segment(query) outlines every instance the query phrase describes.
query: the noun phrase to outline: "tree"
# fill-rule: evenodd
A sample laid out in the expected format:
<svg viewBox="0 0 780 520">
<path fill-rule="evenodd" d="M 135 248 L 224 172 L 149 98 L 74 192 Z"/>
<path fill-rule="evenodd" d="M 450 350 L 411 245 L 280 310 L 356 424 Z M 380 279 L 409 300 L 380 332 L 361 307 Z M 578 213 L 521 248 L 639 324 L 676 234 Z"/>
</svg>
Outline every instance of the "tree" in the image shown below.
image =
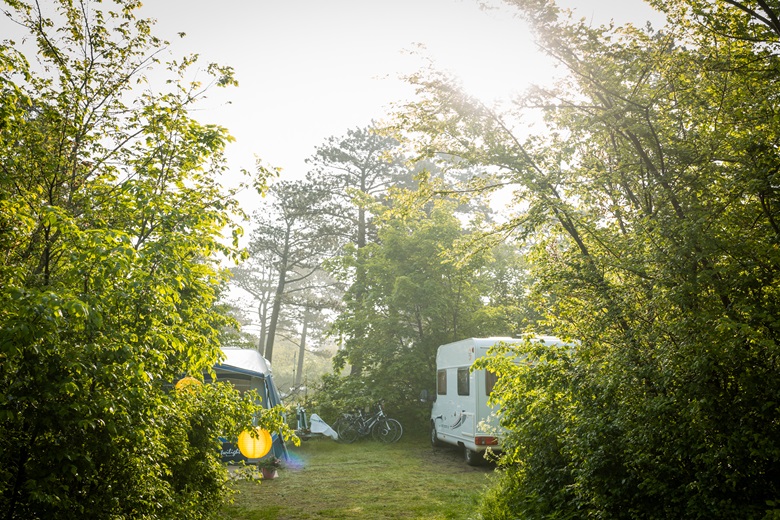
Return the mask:
<svg viewBox="0 0 780 520">
<path fill-rule="evenodd" d="M 537 309 L 529 294 L 533 282 L 529 263 L 522 251 L 503 242 L 494 245 L 490 251 L 490 262 L 484 267 L 487 284 L 482 290 L 483 306 L 474 317 L 477 328 L 475 336 L 484 337 L 495 336 L 501 333 L 515 335 L 527 330 L 545 332 L 542 315 Z M 469 245 L 458 248 L 468 250 Z M 477 232 L 474 236 L 483 239 Z"/>
<path fill-rule="evenodd" d="M 342 232 L 340 226 L 330 217 L 331 213 L 327 208 L 328 200 L 314 182 L 307 180 L 299 182 L 280 181 L 271 187 L 271 208 L 255 213 L 255 224 L 249 248 L 250 256 L 267 259 L 272 269 L 267 280 L 273 285 L 273 295 L 270 299 L 271 312 L 268 318 L 264 355 L 268 360 L 272 360 L 274 343 L 285 297 L 290 290 L 301 287 L 321 269 L 323 263 L 335 250 Z M 252 292 L 260 296 L 269 296 L 270 286 L 264 281 L 258 286 L 247 287 Z M 259 264 L 259 269 L 268 269 L 269 264 Z"/>
<path fill-rule="evenodd" d="M 276 284 L 276 272 L 273 261 L 273 252 L 256 248 L 238 265 L 231 268 L 231 284 L 245 291 L 252 297 L 257 309 L 257 320 L 259 324 L 259 332 L 257 342 L 258 349 L 262 355 L 267 341 L 267 329 L 270 321 L 274 292 Z"/>
<path fill-rule="evenodd" d="M 528 138 L 519 135 L 517 123 L 523 114 L 496 111 L 470 100 L 443 76 L 418 77 L 427 96 L 404 116 L 410 128 L 427 134 L 423 149 L 450 153 L 474 164 L 500 169 L 500 178 L 515 185 L 515 205 L 522 213 L 493 232 L 514 233 L 532 247 L 529 258 L 535 280 L 535 294 L 554 333 L 581 341 L 574 357 L 565 352 L 524 352 L 541 369 L 512 371 L 498 362 L 493 368 L 509 374 L 497 398 L 503 404 L 511 431 L 507 444 L 505 479 L 486 504 L 485 517 L 591 516 L 645 518 L 744 518 L 777 515 L 778 408 L 774 405 L 780 379 L 772 362 L 778 354 L 777 297 L 777 153 L 776 94 L 778 86 L 778 11 L 767 2 L 697 1 L 652 2 L 676 22 L 659 32 L 628 27 L 596 27 L 562 18 L 553 2 L 510 1 L 521 9 L 547 51 L 572 73 L 556 90 L 535 89 L 515 105 L 526 111 L 544 109 L 549 133 Z"/>
<path fill-rule="evenodd" d="M 231 322 L 218 312 L 215 302 L 225 278 L 214 254 L 238 255 L 234 247 L 223 244 L 221 232 L 238 209 L 232 193 L 221 190 L 217 176 L 224 170 L 223 147 L 230 137 L 225 129 L 196 122 L 186 112 L 208 86 L 183 80 L 194 57 L 165 64 L 172 91 L 160 93 L 151 88 L 146 73 L 159 59 L 164 42 L 151 35 L 151 22 L 135 17 L 139 2 L 120 0 L 92 7 L 85 2 L 27 3 L 15 0 L 6 2 L 8 18 L 30 32 L 38 54 L 23 56 L 23 46 L 5 40 L 0 47 L 0 223 L 0 432 L 0 510 L 5 518 L 208 517 L 218 510 L 226 491 L 227 474 L 218 461 L 217 435 L 233 436 L 251 424 L 252 414 L 258 411 L 249 394 L 241 399 L 233 389 L 219 385 L 189 392 L 174 392 L 170 384 L 185 374 L 199 375 L 219 358 L 219 330 Z M 229 68 L 207 67 L 217 85 L 235 84 Z M 282 424 L 266 413 L 259 423 L 274 427 Z"/>
<path fill-rule="evenodd" d="M 371 215 L 369 211 L 369 203 L 379 199 L 388 192 L 390 187 L 400 187 L 411 181 L 404 157 L 397 151 L 400 144 L 395 138 L 379 134 L 376 124 L 367 127 L 348 130 L 346 136 L 328 138 L 307 161 L 312 167 L 311 177 L 328 193 L 338 211 L 337 216 L 344 221 L 345 237 L 359 249 L 371 242 Z"/>
<path fill-rule="evenodd" d="M 297 342 L 298 346 L 293 387 L 298 390 L 304 383 L 305 361 L 307 352 L 322 353 L 321 347 L 333 319 L 333 315 L 341 306 L 341 297 L 344 292 L 343 285 L 337 281 L 324 269 L 320 269 L 311 276 L 300 281 L 296 287 L 291 288 L 289 295 L 289 306 L 295 309 L 297 317 L 296 322 L 300 324 L 300 334 Z"/>
<path fill-rule="evenodd" d="M 325 144 L 317 148 L 314 155 L 308 161 L 312 166 L 312 177 L 330 196 L 335 218 L 339 220 L 344 231 L 342 243 L 355 245 L 349 250 L 356 254 L 369 243 L 373 242 L 373 229 L 370 208 L 384 197 L 392 185 L 400 186 L 404 180 L 409 181 L 409 172 L 404 163 L 404 158 L 397 150 L 400 144 L 395 138 L 379 134 L 374 124 L 369 127 L 349 130 L 346 136 L 338 138 L 332 137 L 326 140 Z M 360 261 L 354 264 L 352 285 L 353 297 L 362 301 L 365 295 L 362 290 L 364 283 L 364 269 Z M 344 338 L 345 348 L 350 349 L 353 344 L 365 341 L 365 332 L 355 328 L 349 337 Z M 357 376 L 362 371 L 363 365 L 355 357 L 351 371 Z"/>
<path fill-rule="evenodd" d="M 487 251 L 462 260 L 449 254 L 467 234 L 454 212 L 455 203 L 437 201 L 410 212 L 405 208 L 403 218 L 387 212 L 383 215 L 376 242 L 368 245 L 356 256 L 344 256 L 341 270 L 352 268 L 351 262 L 362 262 L 365 270 L 364 284 L 361 289 L 367 296 L 366 301 L 355 297 L 354 286 L 347 291 L 344 310 L 334 322 L 334 332 L 343 337 L 357 337 L 356 330 L 364 332 L 363 339 L 338 352 L 334 360 L 338 372 L 357 360 L 363 367 L 362 374 L 341 378 L 337 375 L 325 380 L 318 397 L 327 414 L 331 407 L 340 410 L 353 406 L 365 406 L 383 398 L 389 408 L 420 424 L 427 424 L 416 415 L 422 411 L 416 404 L 420 391 L 431 386 L 435 376 L 435 358 L 438 345 L 473 335 L 483 323 L 479 318 L 484 307 L 481 295 L 488 292 L 490 255 Z M 494 318 L 493 325 L 507 327 L 511 324 Z"/>
</svg>

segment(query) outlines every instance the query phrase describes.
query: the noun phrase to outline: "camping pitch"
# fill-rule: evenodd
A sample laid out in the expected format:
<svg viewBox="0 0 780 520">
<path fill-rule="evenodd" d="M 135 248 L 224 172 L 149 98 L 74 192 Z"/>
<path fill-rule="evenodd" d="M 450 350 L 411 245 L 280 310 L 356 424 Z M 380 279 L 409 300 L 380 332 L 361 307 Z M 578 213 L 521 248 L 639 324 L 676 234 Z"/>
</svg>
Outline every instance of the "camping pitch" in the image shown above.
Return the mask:
<svg viewBox="0 0 780 520">
<path fill-rule="evenodd" d="M 271 408 L 282 403 L 280 394 L 273 380 L 272 372 L 269 363 L 258 351 L 252 349 L 230 348 L 222 348 L 225 359 L 213 368 L 218 381 L 228 381 L 236 387 L 241 393 L 253 389 L 261 396 L 264 408 Z M 247 460 L 239 451 L 237 447 L 227 442 L 223 442 L 222 457 L 224 461 L 235 462 L 242 460 Z M 273 456 L 287 458 L 288 454 L 282 437 L 279 433 L 272 433 L 273 444 L 272 450 Z"/>
</svg>

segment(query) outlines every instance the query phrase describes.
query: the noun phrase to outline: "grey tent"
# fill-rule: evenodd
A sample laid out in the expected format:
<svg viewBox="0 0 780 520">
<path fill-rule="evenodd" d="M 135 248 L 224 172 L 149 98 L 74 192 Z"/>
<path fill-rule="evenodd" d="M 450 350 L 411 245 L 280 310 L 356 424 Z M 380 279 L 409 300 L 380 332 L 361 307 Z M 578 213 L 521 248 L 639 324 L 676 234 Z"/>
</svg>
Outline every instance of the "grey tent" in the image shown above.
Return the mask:
<svg viewBox="0 0 780 520">
<path fill-rule="evenodd" d="M 263 406 L 265 409 L 281 404 L 281 396 L 273 381 L 272 371 L 267 360 L 257 350 L 225 347 L 221 348 L 226 358 L 214 367 L 217 381 L 228 381 L 242 393 L 251 389 L 256 390 L 261 397 Z M 273 443 L 272 452 L 275 456 L 282 458 L 289 458 L 282 436 L 277 432 L 272 432 Z M 222 459 L 226 461 L 246 460 L 235 447 L 223 441 Z"/>
</svg>

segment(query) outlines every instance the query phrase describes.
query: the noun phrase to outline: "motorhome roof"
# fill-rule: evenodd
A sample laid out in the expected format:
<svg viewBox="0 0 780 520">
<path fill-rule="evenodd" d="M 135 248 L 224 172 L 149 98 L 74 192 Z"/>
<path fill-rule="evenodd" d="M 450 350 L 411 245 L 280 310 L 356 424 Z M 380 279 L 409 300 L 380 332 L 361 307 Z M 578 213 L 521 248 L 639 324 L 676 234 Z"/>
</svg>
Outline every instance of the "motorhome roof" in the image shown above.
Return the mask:
<svg viewBox="0 0 780 520">
<path fill-rule="evenodd" d="M 565 345 L 569 344 L 554 336 L 546 335 L 536 335 L 531 334 L 520 337 L 503 337 L 499 336 L 495 337 L 477 338 L 469 338 L 448 344 L 449 345 L 463 344 L 465 343 L 470 344 L 476 347 L 484 348 L 488 348 L 499 342 L 513 343 L 511 344 L 521 343 L 527 340 L 541 342 L 551 345 Z"/>
<path fill-rule="evenodd" d="M 502 337 L 474 338 L 469 338 L 440 346 L 437 352 L 437 364 L 438 368 L 464 366 L 470 366 L 476 358 L 480 357 L 486 354 L 489 348 L 500 342 L 512 344 L 518 344 L 526 341 L 541 342 L 547 345 L 554 346 L 571 345 L 556 337 L 544 335 L 528 335 L 520 338 Z"/>
</svg>

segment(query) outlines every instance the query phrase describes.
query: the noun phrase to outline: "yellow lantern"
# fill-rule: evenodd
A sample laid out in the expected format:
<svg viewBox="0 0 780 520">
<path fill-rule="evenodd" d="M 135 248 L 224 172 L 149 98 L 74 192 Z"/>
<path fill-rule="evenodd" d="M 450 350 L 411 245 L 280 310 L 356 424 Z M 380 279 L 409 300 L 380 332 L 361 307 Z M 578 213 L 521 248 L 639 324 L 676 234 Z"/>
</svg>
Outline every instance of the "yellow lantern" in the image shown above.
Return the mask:
<svg viewBox="0 0 780 520">
<path fill-rule="evenodd" d="M 271 434 L 266 430 L 258 427 L 254 429 L 258 434 L 257 438 L 251 436 L 250 432 L 245 430 L 238 437 L 238 446 L 240 453 L 249 459 L 259 458 L 265 456 L 270 450 L 272 446 L 272 441 Z"/>
<path fill-rule="evenodd" d="M 188 376 L 179 380 L 175 385 L 176 390 L 190 390 L 190 391 L 194 390 L 201 385 L 201 382 L 193 377 Z"/>
</svg>

